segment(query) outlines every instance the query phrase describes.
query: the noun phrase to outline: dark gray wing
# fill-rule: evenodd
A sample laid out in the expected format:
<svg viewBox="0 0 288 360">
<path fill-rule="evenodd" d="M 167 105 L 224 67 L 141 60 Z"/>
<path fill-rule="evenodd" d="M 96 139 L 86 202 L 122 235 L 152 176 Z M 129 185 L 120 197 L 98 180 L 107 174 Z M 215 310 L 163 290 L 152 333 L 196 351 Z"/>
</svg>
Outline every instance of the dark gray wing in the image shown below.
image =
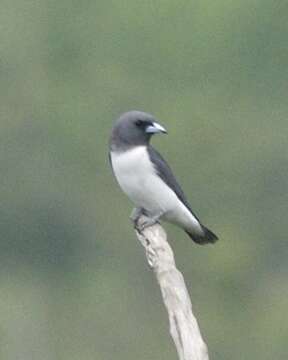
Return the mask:
<svg viewBox="0 0 288 360">
<path fill-rule="evenodd" d="M 186 198 L 183 191 L 177 181 L 172 172 L 172 171 L 167 163 L 159 153 L 159 152 L 155 150 L 152 146 L 148 146 L 147 148 L 150 159 L 152 163 L 153 163 L 156 170 L 161 179 L 173 190 L 182 203 L 186 206 L 196 219 L 200 222 L 200 221 L 193 211 L 192 211 L 191 207 Z"/>
</svg>

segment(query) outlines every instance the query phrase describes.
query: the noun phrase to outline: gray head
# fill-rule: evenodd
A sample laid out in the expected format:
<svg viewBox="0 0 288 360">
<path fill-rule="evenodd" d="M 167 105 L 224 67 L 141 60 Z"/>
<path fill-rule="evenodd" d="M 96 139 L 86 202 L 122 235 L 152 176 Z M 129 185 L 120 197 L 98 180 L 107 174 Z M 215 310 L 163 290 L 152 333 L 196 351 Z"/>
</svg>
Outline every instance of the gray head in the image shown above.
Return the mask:
<svg viewBox="0 0 288 360">
<path fill-rule="evenodd" d="M 144 112 L 136 111 L 129 111 L 129 112 L 122 114 L 119 118 L 115 123 L 112 132 L 110 140 L 110 150 L 124 150 L 128 149 L 133 146 L 146 145 L 148 144 L 152 135 L 158 133 L 166 133 L 166 131 L 160 124 L 156 122 L 155 118 L 150 114 Z"/>
</svg>

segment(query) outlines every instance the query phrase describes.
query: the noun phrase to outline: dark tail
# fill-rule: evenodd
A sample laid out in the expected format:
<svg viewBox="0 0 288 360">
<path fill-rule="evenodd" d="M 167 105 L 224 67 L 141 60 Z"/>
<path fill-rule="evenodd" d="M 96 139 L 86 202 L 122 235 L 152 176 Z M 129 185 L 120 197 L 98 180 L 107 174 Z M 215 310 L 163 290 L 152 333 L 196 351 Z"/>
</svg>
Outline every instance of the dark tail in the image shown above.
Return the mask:
<svg viewBox="0 0 288 360">
<path fill-rule="evenodd" d="M 218 237 L 211 231 L 207 228 L 205 226 L 201 225 L 202 227 L 202 234 L 199 234 L 191 233 L 187 231 L 186 232 L 193 241 L 198 244 L 203 245 L 211 243 L 211 244 L 216 242 L 218 239 Z"/>
</svg>

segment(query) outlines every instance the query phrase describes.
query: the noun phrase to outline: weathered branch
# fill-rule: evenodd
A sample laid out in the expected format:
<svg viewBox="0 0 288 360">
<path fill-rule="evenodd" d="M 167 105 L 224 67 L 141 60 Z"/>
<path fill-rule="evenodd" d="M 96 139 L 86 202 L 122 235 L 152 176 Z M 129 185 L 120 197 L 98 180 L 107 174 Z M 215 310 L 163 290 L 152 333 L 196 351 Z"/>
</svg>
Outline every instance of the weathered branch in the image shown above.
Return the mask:
<svg viewBox="0 0 288 360">
<path fill-rule="evenodd" d="M 192 311 L 192 304 L 182 275 L 176 267 L 173 252 L 167 241 L 167 237 L 165 231 L 158 223 L 140 232 L 136 230 L 137 237 L 146 250 L 146 256 L 149 264 L 153 269 L 160 287 L 164 303 L 168 313 L 170 326 L 170 332 L 176 347 L 179 358 L 179 360 L 209 360 L 207 347 L 201 336 L 197 321 Z M 138 221 L 139 226 L 146 220 L 143 215 Z"/>
</svg>

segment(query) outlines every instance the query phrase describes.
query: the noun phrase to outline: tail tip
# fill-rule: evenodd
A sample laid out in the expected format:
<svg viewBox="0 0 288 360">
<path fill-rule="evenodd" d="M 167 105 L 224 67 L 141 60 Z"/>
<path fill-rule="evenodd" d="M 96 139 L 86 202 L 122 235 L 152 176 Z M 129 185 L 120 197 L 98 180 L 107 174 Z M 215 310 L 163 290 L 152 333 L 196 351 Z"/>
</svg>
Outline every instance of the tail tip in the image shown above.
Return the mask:
<svg viewBox="0 0 288 360">
<path fill-rule="evenodd" d="M 204 226 L 202 225 L 203 234 L 192 234 L 187 231 L 186 232 L 194 242 L 201 245 L 210 244 L 214 244 L 218 239 L 217 235 L 210 230 Z"/>
</svg>

